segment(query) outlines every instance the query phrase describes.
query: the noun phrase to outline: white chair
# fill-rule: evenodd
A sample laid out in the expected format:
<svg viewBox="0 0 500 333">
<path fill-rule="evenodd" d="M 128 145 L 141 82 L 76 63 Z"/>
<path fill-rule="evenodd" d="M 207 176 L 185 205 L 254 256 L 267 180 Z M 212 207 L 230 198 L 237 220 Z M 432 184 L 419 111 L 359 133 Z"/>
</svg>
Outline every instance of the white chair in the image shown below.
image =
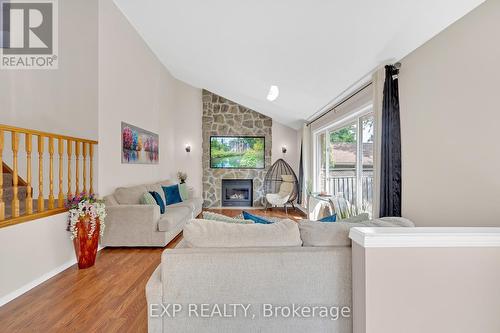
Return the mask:
<svg viewBox="0 0 500 333">
<path fill-rule="evenodd" d="M 266 198 L 267 202 L 272 206 L 284 206 L 286 214 L 287 212 L 287 205 L 289 201 L 290 197 L 293 193 L 295 186 L 295 179 L 293 175 L 281 175 L 282 181 L 278 193 L 270 193 L 266 194 Z M 293 203 L 291 203 L 293 208 Z M 267 210 L 267 203 L 266 208 Z"/>
<path fill-rule="evenodd" d="M 308 216 L 310 220 L 316 221 L 324 217 L 335 214 L 337 215 L 337 220 L 341 220 L 358 215 L 358 213 L 354 206 L 345 198 L 343 192 L 339 192 L 335 195 L 323 196 L 317 194 L 309 196 L 308 209 Z"/>
</svg>

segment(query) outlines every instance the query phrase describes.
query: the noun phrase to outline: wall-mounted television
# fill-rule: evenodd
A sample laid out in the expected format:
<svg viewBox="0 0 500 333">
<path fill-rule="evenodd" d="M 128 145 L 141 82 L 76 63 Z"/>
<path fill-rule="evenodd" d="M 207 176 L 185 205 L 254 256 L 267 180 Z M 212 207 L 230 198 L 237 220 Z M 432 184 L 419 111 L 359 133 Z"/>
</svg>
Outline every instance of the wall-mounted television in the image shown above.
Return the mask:
<svg viewBox="0 0 500 333">
<path fill-rule="evenodd" d="M 265 167 L 265 137 L 249 136 L 210 136 L 210 168 L 245 169 L 261 169 Z"/>
</svg>

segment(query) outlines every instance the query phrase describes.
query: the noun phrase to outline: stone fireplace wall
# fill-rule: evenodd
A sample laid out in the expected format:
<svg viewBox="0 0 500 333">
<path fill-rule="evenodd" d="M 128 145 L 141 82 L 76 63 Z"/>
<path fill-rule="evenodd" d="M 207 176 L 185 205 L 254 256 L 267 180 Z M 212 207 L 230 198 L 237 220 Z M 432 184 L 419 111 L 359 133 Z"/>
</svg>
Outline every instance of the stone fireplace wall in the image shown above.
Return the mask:
<svg viewBox="0 0 500 333">
<path fill-rule="evenodd" d="M 263 180 L 271 164 L 272 138 L 272 118 L 266 116 L 224 98 L 208 91 L 203 90 L 202 98 L 203 104 L 203 118 L 202 122 L 203 142 L 202 146 L 203 150 L 203 191 L 204 207 L 221 207 L 221 191 L 222 179 L 253 179 L 253 206 L 261 206 L 264 197 L 263 188 Z M 210 169 L 210 136 L 265 136 L 265 169 Z"/>
</svg>

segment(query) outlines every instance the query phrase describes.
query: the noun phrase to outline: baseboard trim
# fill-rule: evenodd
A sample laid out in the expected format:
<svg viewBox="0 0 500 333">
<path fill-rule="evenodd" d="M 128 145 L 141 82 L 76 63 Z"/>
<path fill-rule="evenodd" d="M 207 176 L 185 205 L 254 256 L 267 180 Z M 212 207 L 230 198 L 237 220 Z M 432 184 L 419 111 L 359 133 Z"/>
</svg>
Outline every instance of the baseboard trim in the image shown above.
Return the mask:
<svg viewBox="0 0 500 333">
<path fill-rule="evenodd" d="M 6 295 L 0 299 L 0 307 L 10 302 L 18 297 L 22 295 L 58 274 L 69 268 L 77 263 L 76 258 L 70 260 L 50 271 L 44 274 L 38 278 L 28 283 Z M 98 251 L 104 248 L 104 247 L 99 246 Z"/>
</svg>

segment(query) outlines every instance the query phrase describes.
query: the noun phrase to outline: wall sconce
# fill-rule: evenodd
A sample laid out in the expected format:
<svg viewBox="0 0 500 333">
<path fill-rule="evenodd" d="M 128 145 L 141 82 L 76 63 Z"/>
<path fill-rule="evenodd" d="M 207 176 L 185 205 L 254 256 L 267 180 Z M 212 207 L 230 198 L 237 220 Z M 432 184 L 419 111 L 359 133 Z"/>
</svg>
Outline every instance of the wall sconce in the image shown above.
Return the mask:
<svg viewBox="0 0 500 333">
<path fill-rule="evenodd" d="M 191 147 L 189 144 L 185 146 L 185 150 L 188 154 L 191 150 Z"/>
<path fill-rule="evenodd" d="M 284 154 L 288 151 L 287 150 L 286 146 L 282 146 L 282 148 L 281 149 L 283 154 Z"/>
</svg>

